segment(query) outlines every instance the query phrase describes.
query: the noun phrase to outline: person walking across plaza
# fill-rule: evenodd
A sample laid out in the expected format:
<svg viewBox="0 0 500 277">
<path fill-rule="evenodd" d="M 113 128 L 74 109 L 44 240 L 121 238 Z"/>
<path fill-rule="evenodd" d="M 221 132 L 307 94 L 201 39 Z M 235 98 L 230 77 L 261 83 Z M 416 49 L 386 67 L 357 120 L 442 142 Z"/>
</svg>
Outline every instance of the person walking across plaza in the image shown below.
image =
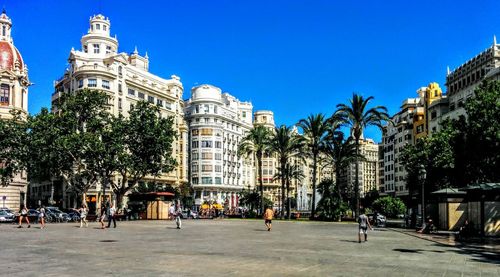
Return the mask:
<svg viewBox="0 0 500 277">
<path fill-rule="evenodd" d="M 264 214 L 265 224 L 268 229 L 268 231 L 271 231 L 272 227 L 272 220 L 274 215 L 274 211 L 269 207 L 267 207 Z"/>
<path fill-rule="evenodd" d="M 99 219 L 99 221 L 101 224 L 101 229 L 105 229 L 105 225 L 104 222 L 107 212 L 108 209 L 106 208 L 104 204 L 103 203 L 101 210 L 101 215 Z"/>
<path fill-rule="evenodd" d="M 46 214 L 44 206 L 41 206 L 39 209 L 39 211 L 38 218 L 41 225 L 40 229 L 44 229 L 45 227 L 45 214 Z"/>
<path fill-rule="evenodd" d="M 364 209 L 362 209 L 361 214 L 358 219 L 359 228 L 358 237 L 358 242 L 361 243 L 361 237 L 363 233 L 364 235 L 364 241 L 367 241 L 367 230 L 369 227 L 372 231 L 372 228 L 369 222 L 368 218 L 365 214 Z"/>
<path fill-rule="evenodd" d="M 86 215 L 87 217 L 88 210 L 85 204 L 83 204 L 79 210 L 80 216 L 80 228 L 82 228 L 84 223 L 85 223 L 85 227 L 88 227 L 88 221 L 86 219 Z"/>
<path fill-rule="evenodd" d="M 115 204 L 112 204 L 109 209 L 108 216 L 108 224 L 107 228 L 110 228 L 111 224 L 111 220 L 112 222 L 113 220 L 114 228 L 116 228 L 116 218 L 115 220 L 116 209 L 114 205 Z"/>
<path fill-rule="evenodd" d="M 180 205 L 178 204 L 175 210 L 175 220 L 177 227 L 177 229 L 181 229 L 182 225 L 181 217 L 182 215 L 182 210 Z"/>
<path fill-rule="evenodd" d="M 22 207 L 20 211 L 19 212 L 19 224 L 18 228 L 22 228 L 22 224 L 23 218 L 24 218 L 28 225 L 27 229 L 28 228 L 30 228 L 30 224 L 28 216 L 28 210 L 25 205 L 22 205 Z"/>
</svg>

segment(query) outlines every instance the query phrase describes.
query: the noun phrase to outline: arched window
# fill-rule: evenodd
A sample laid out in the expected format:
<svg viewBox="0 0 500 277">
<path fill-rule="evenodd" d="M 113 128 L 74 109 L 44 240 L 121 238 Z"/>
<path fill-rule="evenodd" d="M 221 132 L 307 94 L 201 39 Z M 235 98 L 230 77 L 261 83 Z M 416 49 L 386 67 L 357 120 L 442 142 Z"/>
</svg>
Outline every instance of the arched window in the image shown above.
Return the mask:
<svg viewBox="0 0 500 277">
<path fill-rule="evenodd" d="M 2 36 L 6 36 L 6 27 L 4 24 L 2 27 Z"/>
<path fill-rule="evenodd" d="M 0 105 L 9 105 L 10 87 L 8 84 L 1 84 L 0 87 Z"/>
<path fill-rule="evenodd" d="M 122 76 L 122 66 L 119 66 L 118 68 L 118 72 L 119 76 Z"/>
</svg>

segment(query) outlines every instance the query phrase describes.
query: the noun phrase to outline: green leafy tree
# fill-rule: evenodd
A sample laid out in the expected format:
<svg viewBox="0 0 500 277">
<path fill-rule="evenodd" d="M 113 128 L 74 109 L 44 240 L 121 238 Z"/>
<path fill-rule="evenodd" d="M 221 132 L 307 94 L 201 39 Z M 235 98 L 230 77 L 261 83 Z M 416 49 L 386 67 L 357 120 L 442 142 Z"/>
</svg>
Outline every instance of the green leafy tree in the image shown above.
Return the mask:
<svg viewBox="0 0 500 277">
<path fill-rule="evenodd" d="M 260 198 L 261 196 L 260 207 L 260 213 L 264 212 L 264 194 L 263 190 L 262 169 L 262 160 L 265 154 L 269 154 L 270 150 L 269 146 L 270 142 L 271 133 L 269 129 L 261 125 L 257 125 L 247 133 L 247 134 L 241 141 L 238 147 L 238 155 L 253 155 L 256 157 L 257 165 L 257 174 L 259 182 Z"/>
<path fill-rule="evenodd" d="M 6 120 L 0 120 L 0 143 L 3 147 L 0 147 L 0 185 L 7 186 L 13 179 L 15 175 L 26 169 L 28 160 L 27 151 L 27 127 L 25 115 L 21 112 L 17 110 L 13 110 L 10 112 L 12 117 Z"/>
<path fill-rule="evenodd" d="M 123 139 L 125 146 L 125 151 L 119 151 L 118 158 L 117 170 L 121 176 L 121 182 L 117 184 L 112 183 L 113 190 L 116 194 L 118 207 L 121 207 L 123 202 L 123 196 L 131 190 L 137 183 L 140 180 L 147 176 L 157 177 L 170 172 L 176 167 L 176 161 L 172 154 L 172 145 L 176 137 L 176 133 L 173 128 L 173 118 L 169 117 L 165 118 L 161 116 L 159 108 L 144 101 L 140 101 L 134 106 L 129 113 L 129 117 L 124 125 L 126 129 L 126 135 Z M 119 130 L 123 127 L 116 127 Z"/>
<path fill-rule="evenodd" d="M 341 215 L 347 210 L 347 207 L 341 199 L 336 192 L 335 183 L 330 179 L 325 179 L 319 183 L 318 187 L 318 191 L 321 195 L 321 199 L 318 203 L 318 211 L 321 218 L 329 220 L 336 220 L 340 219 Z"/>
<path fill-rule="evenodd" d="M 283 125 L 278 128 L 277 127 L 272 135 L 271 134 L 269 145 L 270 151 L 276 154 L 280 166 L 278 170 L 282 188 L 281 190 L 282 194 L 281 196 L 282 202 L 282 211 L 286 210 L 285 209 L 285 187 L 287 183 L 288 174 L 290 173 L 285 170 L 281 173 L 281 169 L 292 169 L 289 165 L 291 159 L 299 154 L 303 144 L 302 141 L 302 137 L 295 133 L 292 128 Z M 288 199 L 289 192 L 287 187 L 286 194 Z M 283 218 L 283 213 L 281 213 L 281 217 Z M 289 217 L 289 210 L 288 215 Z"/>
<path fill-rule="evenodd" d="M 329 126 L 329 120 L 322 113 L 314 115 L 309 115 L 307 119 L 301 119 L 297 125 L 302 129 L 305 142 L 304 147 L 310 154 L 313 163 L 312 190 L 312 199 L 311 218 L 314 218 L 316 213 L 316 191 L 317 175 L 319 156 L 326 140 L 326 137 Z"/>
<path fill-rule="evenodd" d="M 476 88 L 474 97 L 468 99 L 465 105 L 465 109 L 467 114 L 467 120 L 466 124 L 458 124 L 462 133 L 465 134 L 464 149 L 465 153 L 461 156 L 466 158 L 462 172 L 464 172 L 466 183 L 461 185 L 467 185 L 471 183 L 488 182 L 498 182 L 500 179 L 500 87 L 500 81 L 485 81 Z"/>
<path fill-rule="evenodd" d="M 377 106 L 372 108 L 368 108 L 368 104 L 375 98 L 371 97 L 365 98 L 361 95 L 353 94 L 352 98 L 350 101 L 349 105 L 341 104 L 337 104 L 337 110 L 334 115 L 334 117 L 342 122 L 345 126 L 349 126 L 351 129 L 351 135 L 354 136 L 356 152 L 359 156 L 359 143 L 365 129 L 369 126 L 375 126 L 381 129 L 383 128 L 383 121 L 390 121 L 387 110 L 384 106 Z M 355 164 L 355 173 L 356 177 L 354 187 L 356 202 L 356 215 L 359 215 L 359 159 Z"/>
<path fill-rule="evenodd" d="M 70 191 L 82 196 L 84 202 L 85 200 L 85 194 L 90 188 L 95 186 L 99 180 L 99 173 L 89 166 L 98 162 L 95 160 L 100 158 L 99 152 L 103 149 L 100 138 L 101 131 L 104 129 L 110 116 L 108 109 L 109 96 L 103 92 L 95 90 L 84 89 L 73 94 L 64 94 L 55 105 L 56 109 L 56 121 L 59 136 L 51 149 L 54 153 L 50 154 L 58 157 L 56 169 L 67 185 Z"/>
<path fill-rule="evenodd" d="M 378 199 L 374 201 L 372 207 L 379 212 L 389 217 L 395 217 L 399 214 L 405 213 L 406 209 L 406 207 L 404 203 L 401 199 L 389 196 L 385 196 L 385 197 L 378 198 Z"/>
</svg>

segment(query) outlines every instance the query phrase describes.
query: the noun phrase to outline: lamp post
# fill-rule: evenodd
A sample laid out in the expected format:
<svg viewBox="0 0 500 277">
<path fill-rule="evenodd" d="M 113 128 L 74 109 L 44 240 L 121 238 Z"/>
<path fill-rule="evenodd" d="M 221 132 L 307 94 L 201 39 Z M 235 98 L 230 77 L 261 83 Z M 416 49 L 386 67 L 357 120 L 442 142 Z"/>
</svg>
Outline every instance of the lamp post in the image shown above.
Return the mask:
<svg viewBox="0 0 500 277">
<path fill-rule="evenodd" d="M 422 208 L 421 206 L 422 223 L 423 225 L 425 218 L 425 199 L 424 194 L 425 192 L 424 187 L 425 189 L 426 174 L 426 170 L 424 166 L 422 164 L 419 169 L 419 177 L 421 185 L 421 194 Z"/>
</svg>

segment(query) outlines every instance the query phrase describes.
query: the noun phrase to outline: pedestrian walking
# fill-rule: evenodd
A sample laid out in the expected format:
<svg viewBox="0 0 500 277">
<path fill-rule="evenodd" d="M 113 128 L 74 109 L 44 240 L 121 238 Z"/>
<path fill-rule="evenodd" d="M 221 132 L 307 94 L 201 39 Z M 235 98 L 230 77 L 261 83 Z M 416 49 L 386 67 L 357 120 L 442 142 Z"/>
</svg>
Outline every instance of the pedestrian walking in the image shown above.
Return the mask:
<svg viewBox="0 0 500 277">
<path fill-rule="evenodd" d="M 41 206 L 39 209 L 39 211 L 38 218 L 41 225 L 40 229 L 44 229 L 45 227 L 45 212 L 46 214 L 44 206 Z"/>
<path fill-rule="evenodd" d="M 182 225 L 181 216 L 182 218 L 182 211 L 180 205 L 177 205 L 177 207 L 175 211 L 175 220 L 177 227 L 177 229 L 181 229 Z"/>
<path fill-rule="evenodd" d="M 269 207 L 267 207 L 264 214 L 265 224 L 268 229 L 268 231 L 271 231 L 272 227 L 272 220 L 274 215 L 274 211 Z"/>
<path fill-rule="evenodd" d="M 88 210 L 85 204 L 83 204 L 79 210 L 80 216 L 80 228 L 82 228 L 84 223 L 85 223 L 85 227 L 88 227 L 88 221 L 86 219 L 87 213 L 88 215 Z"/>
<path fill-rule="evenodd" d="M 109 209 L 108 216 L 108 224 L 107 228 L 110 228 L 111 224 L 111 223 L 113 220 L 114 228 L 116 228 L 116 218 L 115 220 L 116 209 L 113 203 Z"/>
<path fill-rule="evenodd" d="M 28 228 L 30 228 L 30 224 L 28 216 L 28 210 L 25 205 L 22 205 L 21 210 L 19 212 L 19 223 L 18 228 L 22 228 L 22 224 L 23 218 L 24 218 L 28 225 L 27 229 Z"/>
<path fill-rule="evenodd" d="M 358 238 L 358 242 L 361 243 L 361 237 L 363 233 L 364 235 L 364 241 L 367 241 L 367 230 L 369 227 L 372 231 L 372 228 L 369 222 L 368 218 L 365 214 L 364 208 L 361 212 L 361 214 L 358 219 L 359 229 Z"/>
<path fill-rule="evenodd" d="M 175 218 L 175 205 L 173 202 L 169 208 L 169 218 L 170 220 L 174 220 Z"/>
<path fill-rule="evenodd" d="M 101 224 L 101 229 L 105 229 L 105 226 L 104 221 L 106 216 L 107 210 L 104 205 L 103 205 L 101 209 L 101 216 L 99 217 L 99 221 Z"/>
</svg>

